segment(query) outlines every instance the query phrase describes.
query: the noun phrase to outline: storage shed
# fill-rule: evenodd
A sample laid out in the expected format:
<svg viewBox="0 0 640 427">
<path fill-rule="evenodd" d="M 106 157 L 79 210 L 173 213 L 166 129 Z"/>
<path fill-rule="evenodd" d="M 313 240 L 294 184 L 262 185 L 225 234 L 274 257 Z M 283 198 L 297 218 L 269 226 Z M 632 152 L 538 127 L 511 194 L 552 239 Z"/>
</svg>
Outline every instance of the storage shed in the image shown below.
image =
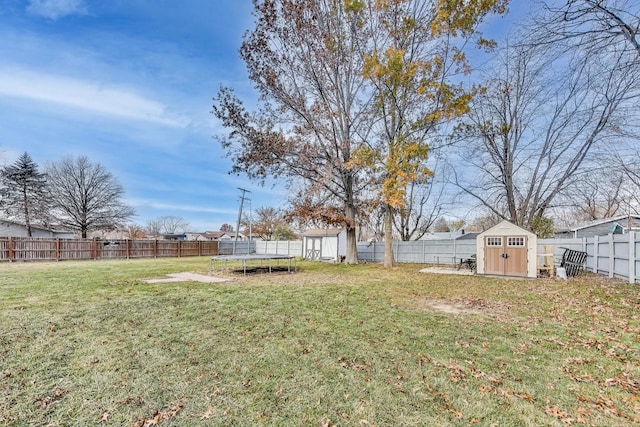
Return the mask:
<svg viewBox="0 0 640 427">
<path fill-rule="evenodd" d="M 476 240 L 477 250 L 477 274 L 513 276 L 537 278 L 537 236 L 534 234 L 505 220 L 493 227 L 478 235 Z"/>
<path fill-rule="evenodd" d="M 345 230 L 332 228 L 333 229 L 311 229 L 303 233 L 303 254 L 304 258 L 310 260 L 339 261 L 344 254 L 346 249 L 346 234 Z"/>
</svg>

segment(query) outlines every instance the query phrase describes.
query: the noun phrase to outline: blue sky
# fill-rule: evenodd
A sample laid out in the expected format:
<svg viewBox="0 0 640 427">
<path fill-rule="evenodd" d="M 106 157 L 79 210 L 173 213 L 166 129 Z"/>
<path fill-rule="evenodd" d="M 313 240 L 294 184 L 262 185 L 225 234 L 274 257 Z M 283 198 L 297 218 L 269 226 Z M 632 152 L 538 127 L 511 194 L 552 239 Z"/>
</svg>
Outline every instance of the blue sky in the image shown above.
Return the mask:
<svg viewBox="0 0 640 427">
<path fill-rule="evenodd" d="M 284 188 L 260 187 L 244 178 L 228 175 L 231 163 L 212 136 L 224 133 L 210 112 L 213 98 L 220 84 L 231 85 L 245 98 L 254 96 L 238 51 L 242 34 L 252 25 L 251 0 L 3 0 L 0 5 L 0 164 L 10 164 L 26 150 L 41 167 L 66 155 L 83 155 L 105 166 L 125 188 L 127 202 L 138 212 L 133 221 L 143 225 L 149 220 L 165 215 L 182 216 L 194 231 L 217 230 L 224 223 L 235 224 L 239 202 L 239 187 L 251 190 L 252 208 L 283 205 L 287 200 Z"/>
<path fill-rule="evenodd" d="M 213 98 L 221 84 L 232 86 L 244 100 L 256 99 L 238 51 L 243 33 L 252 26 L 251 0 L 1 0 L 0 5 L 0 165 L 12 163 L 23 152 L 28 152 L 41 167 L 66 155 L 84 156 L 105 166 L 125 188 L 127 201 L 138 213 L 132 221 L 144 225 L 150 220 L 165 215 L 180 216 L 190 223 L 190 231 L 218 230 L 223 223 L 236 224 L 240 187 L 251 190 L 251 208 L 285 205 L 287 196 L 284 186 L 259 186 L 242 177 L 228 175 L 231 163 L 212 136 L 225 134 L 210 112 Z M 493 30 L 506 27 L 509 19 L 493 18 L 488 26 Z"/>
</svg>

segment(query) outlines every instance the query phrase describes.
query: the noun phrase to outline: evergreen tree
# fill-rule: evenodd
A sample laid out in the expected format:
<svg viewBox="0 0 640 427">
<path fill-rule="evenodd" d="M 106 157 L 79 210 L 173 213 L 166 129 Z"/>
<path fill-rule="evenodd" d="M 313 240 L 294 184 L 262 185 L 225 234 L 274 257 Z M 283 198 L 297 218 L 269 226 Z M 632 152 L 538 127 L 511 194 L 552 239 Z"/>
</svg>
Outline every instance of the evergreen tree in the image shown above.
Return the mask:
<svg viewBox="0 0 640 427">
<path fill-rule="evenodd" d="M 45 223 L 47 208 L 47 183 L 46 174 L 38 172 L 38 166 L 32 159 L 26 151 L 11 165 L 3 167 L 0 173 L 2 184 L 0 206 L 5 214 L 11 219 L 15 219 L 24 222 L 28 236 L 32 237 L 32 230 L 31 225 L 34 220 L 41 220 Z"/>
</svg>

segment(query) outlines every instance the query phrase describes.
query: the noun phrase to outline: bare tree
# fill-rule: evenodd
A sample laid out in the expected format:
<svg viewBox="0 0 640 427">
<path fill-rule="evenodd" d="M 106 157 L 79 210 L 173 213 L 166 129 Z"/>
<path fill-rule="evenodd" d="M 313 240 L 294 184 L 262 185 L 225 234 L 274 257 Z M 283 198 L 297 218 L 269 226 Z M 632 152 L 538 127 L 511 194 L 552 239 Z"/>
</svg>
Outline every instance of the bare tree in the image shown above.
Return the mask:
<svg viewBox="0 0 640 427">
<path fill-rule="evenodd" d="M 609 51 L 614 47 L 628 56 L 631 61 L 638 63 L 640 59 L 640 4 L 635 0 L 570 0 L 566 1 L 552 1 L 542 2 L 541 10 L 535 17 L 535 37 L 532 43 L 556 44 L 560 42 L 566 45 L 580 46 L 592 55 L 599 56 L 604 52 Z"/>
<path fill-rule="evenodd" d="M 230 233 L 234 231 L 234 227 L 230 224 L 226 223 L 220 227 L 220 231 L 226 232 Z"/>
<path fill-rule="evenodd" d="M 626 177 L 623 169 L 615 166 L 609 162 L 604 162 L 601 167 L 592 167 L 585 171 L 576 175 L 568 187 L 565 195 L 560 198 L 560 204 L 565 208 L 569 208 L 575 223 L 583 223 L 619 215 L 625 210 L 625 192 L 627 188 Z"/>
<path fill-rule="evenodd" d="M 142 225 L 135 223 L 127 223 L 123 228 L 123 229 L 127 234 L 129 239 L 136 239 L 143 238 L 145 234 L 145 229 Z"/>
<path fill-rule="evenodd" d="M 399 234 L 402 241 L 417 240 L 423 237 L 440 217 L 445 214 L 452 203 L 448 190 L 447 177 L 449 173 L 447 166 L 437 162 L 433 168 L 434 174 L 425 180 L 411 182 L 406 193 L 404 206 L 397 209 L 397 213 L 394 217 L 394 228 Z"/>
<path fill-rule="evenodd" d="M 186 232 L 190 224 L 181 217 L 179 216 L 162 216 L 158 218 L 161 225 L 161 229 L 164 234 L 171 234 L 182 233 Z"/>
<path fill-rule="evenodd" d="M 460 133 L 469 144 L 460 155 L 467 169 L 456 171 L 456 184 L 466 193 L 490 211 L 519 225 L 530 228 L 536 218 L 543 218 L 558 196 L 565 190 L 575 175 L 583 170 L 586 161 L 596 147 L 613 142 L 626 124 L 625 119 L 638 93 L 638 70 L 632 71 L 614 65 L 619 56 L 612 52 L 607 58 L 615 63 L 594 60 L 580 51 L 567 55 L 563 45 L 556 51 L 550 45 L 522 46 L 508 48 L 488 80 L 488 89 L 473 105 L 470 121 L 460 128 Z"/>
<path fill-rule="evenodd" d="M 189 223 L 179 216 L 162 216 L 148 221 L 145 228 L 147 232 L 157 238 L 163 235 L 183 233 L 188 229 Z"/>
<path fill-rule="evenodd" d="M 619 152 L 614 156 L 614 165 L 622 172 L 625 181 L 621 192 L 622 196 L 623 204 L 622 210 L 626 213 L 631 214 L 640 214 L 640 150 L 636 149 L 623 155 Z"/>
<path fill-rule="evenodd" d="M 162 223 L 157 217 L 156 219 L 148 220 L 145 226 L 145 231 L 150 235 L 156 238 L 160 237 L 163 233 L 162 227 Z"/>
<path fill-rule="evenodd" d="M 75 158 L 70 156 L 47 166 L 47 171 L 51 192 L 52 214 L 63 225 L 80 232 L 83 238 L 87 238 L 87 232 L 93 230 L 109 230 L 123 224 L 134 215 L 134 210 L 125 204 L 123 199 L 124 193 L 123 187 L 105 167 L 98 163 L 91 163 L 87 157 L 83 156 Z"/>
<path fill-rule="evenodd" d="M 243 218 L 242 225 L 248 230 L 250 222 L 253 234 L 265 240 L 272 240 L 275 232 L 278 227 L 285 226 L 284 212 L 274 207 L 260 207 L 253 212 L 250 219 L 248 215 Z"/>
<path fill-rule="evenodd" d="M 28 237 L 32 237 L 32 223 L 35 219 L 45 223 L 48 216 L 48 191 L 46 174 L 39 172 L 38 166 L 25 151 L 12 165 L 3 167 L 0 173 L 0 181 L 2 185 L 0 192 L 0 206 L 8 217 L 24 221 Z"/>
</svg>

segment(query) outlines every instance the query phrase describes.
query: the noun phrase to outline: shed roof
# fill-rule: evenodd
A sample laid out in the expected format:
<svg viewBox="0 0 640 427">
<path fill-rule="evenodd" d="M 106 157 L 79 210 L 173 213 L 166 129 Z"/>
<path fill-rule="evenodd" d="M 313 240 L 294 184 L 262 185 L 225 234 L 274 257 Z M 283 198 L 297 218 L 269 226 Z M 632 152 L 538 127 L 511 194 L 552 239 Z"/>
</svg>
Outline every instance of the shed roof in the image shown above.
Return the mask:
<svg viewBox="0 0 640 427">
<path fill-rule="evenodd" d="M 487 235 L 492 236 L 511 234 L 525 234 L 531 236 L 535 236 L 535 234 L 506 220 L 504 220 L 496 225 L 481 233 L 476 237 L 480 238 Z"/>
<path fill-rule="evenodd" d="M 331 228 L 327 229 L 310 229 L 301 234 L 306 237 L 335 236 L 339 235 L 343 230 L 343 229 L 334 228 Z"/>
</svg>

